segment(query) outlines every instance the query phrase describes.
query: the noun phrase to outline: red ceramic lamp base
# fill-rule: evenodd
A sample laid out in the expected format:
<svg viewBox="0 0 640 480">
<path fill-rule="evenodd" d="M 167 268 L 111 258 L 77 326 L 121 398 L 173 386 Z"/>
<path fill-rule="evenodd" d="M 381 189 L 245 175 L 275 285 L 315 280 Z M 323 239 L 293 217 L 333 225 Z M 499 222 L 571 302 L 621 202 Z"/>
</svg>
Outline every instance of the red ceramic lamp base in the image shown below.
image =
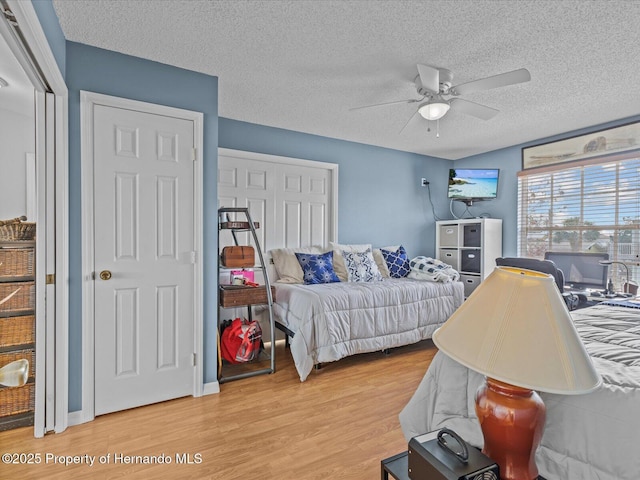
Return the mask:
<svg viewBox="0 0 640 480">
<path fill-rule="evenodd" d="M 476 411 L 484 437 L 483 453 L 495 461 L 500 466 L 500 478 L 507 480 L 533 480 L 538 478 L 538 472 L 535 462 L 535 453 L 541 439 L 544 427 L 546 409 L 539 395 L 534 391 L 487 378 L 486 383 L 479 388 L 476 394 Z"/>
</svg>

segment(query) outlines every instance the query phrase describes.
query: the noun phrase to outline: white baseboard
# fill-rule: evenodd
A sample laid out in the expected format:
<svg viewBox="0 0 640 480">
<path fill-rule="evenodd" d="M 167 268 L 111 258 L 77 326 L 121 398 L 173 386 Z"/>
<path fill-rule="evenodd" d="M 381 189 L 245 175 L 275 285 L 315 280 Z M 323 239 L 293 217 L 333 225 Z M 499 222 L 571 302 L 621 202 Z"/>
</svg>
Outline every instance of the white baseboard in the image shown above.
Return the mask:
<svg viewBox="0 0 640 480">
<path fill-rule="evenodd" d="M 81 410 L 68 413 L 67 422 L 68 426 L 73 426 L 81 424 L 86 423 L 93 420 L 93 418 L 89 419 L 86 418 L 83 411 Z M 203 385 L 203 395 L 215 394 L 220 393 L 220 386 L 218 381 L 207 383 Z"/>
<path fill-rule="evenodd" d="M 86 419 L 84 415 L 82 410 L 78 411 L 76 411 L 68 413 L 67 422 L 68 426 L 72 426 L 81 424 L 89 421 L 91 421 Z"/>
<path fill-rule="evenodd" d="M 220 386 L 218 381 L 213 382 L 205 383 L 203 387 L 203 395 L 215 394 L 220 393 Z"/>
</svg>

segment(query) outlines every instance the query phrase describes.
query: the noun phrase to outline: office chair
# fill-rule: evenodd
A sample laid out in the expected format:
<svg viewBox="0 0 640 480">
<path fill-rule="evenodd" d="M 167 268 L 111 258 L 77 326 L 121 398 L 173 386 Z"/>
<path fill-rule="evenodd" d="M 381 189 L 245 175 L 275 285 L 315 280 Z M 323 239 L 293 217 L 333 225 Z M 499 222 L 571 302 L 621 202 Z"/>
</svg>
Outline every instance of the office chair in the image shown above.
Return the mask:
<svg viewBox="0 0 640 480">
<path fill-rule="evenodd" d="M 501 257 L 496 259 L 496 266 L 503 266 L 527 269 L 551 275 L 555 280 L 557 286 L 567 306 L 568 310 L 574 310 L 587 303 L 587 299 L 586 295 L 569 292 L 564 292 L 564 273 L 557 267 L 553 261 L 547 260 L 542 260 L 525 257 Z"/>
</svg>

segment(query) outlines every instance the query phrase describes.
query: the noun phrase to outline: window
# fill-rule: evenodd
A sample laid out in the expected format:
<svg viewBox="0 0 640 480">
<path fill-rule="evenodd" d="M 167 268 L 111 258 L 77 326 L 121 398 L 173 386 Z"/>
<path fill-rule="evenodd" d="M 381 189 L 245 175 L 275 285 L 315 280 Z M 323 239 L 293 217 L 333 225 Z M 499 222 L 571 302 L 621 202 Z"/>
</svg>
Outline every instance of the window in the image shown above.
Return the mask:
<svg viewBox="0 0 640 480">
<path fill-rule="evenodd" d="M 634 156 L 606 157 L 568 164 L 520 172 L 518 184 L 518 255 L 542 259 L 546 251 L 575 252 L 606 252 L 611 261 L 624 263 L 628 268 L 630 278 L 638 280 L 640 261 L 640 154 L 634 152 Z M 612 264 L 609 268 L 609 275 L 613 280 L 616 291 L 623 291 L 627 273 L 624 265 Z"/>
</svg>

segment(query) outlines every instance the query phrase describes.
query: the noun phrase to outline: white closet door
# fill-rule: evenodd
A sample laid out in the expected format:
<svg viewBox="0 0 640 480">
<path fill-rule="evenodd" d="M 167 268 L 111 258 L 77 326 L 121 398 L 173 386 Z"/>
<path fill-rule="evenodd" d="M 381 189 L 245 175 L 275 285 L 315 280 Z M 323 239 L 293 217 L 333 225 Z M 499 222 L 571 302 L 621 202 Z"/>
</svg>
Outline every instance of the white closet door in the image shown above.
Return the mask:
<svg viewBox="0 0 640 480">
<path fill-rule="evenodd" d="M 267 244 L 269 239 L 274 237 L 276 220 L 275 215 L 276 209 L 274 192 L 276 172 L 274 164 L 242 158 L 220 157 L 218 171 L 218 199 L 219 207 L 247 207 L 253 221 L 259 223 L 259 227 L 256 232 L 261 246 L 264 250 L 271 248 Z M 231 245 L 233 241 L 230 231 L 220 231 L 220 245 Z M 249 233 L 237 233 L 238 241 L 242 244 L 252 244 L 249 240 Z M 239 215 L 238 220 L 244 220 L 244 215 Z M 230 220 L 237 219 L 231 215 Z"/>
<path fill-rule="evenodd" d="M 295 165 L 280 165 L 277 170 L 275 198 L 278 210 L 276 214 L 278 230 L 275 235 L 274 240 L 279 246 L 294 247 L 313 245 L 328 245 L 329 241 L 333 240 L 330 229 L 332 214 L 331 209 L 331 173 L 328 169 Z"/>
<path fill-rule="evenodd" d="M 219 149 L 218 192 L 219 207 L 248 207 L 253 220 L 261 223 L 258 232 L 261 247 L 265 252 L 273 248 L 288 247 L 292 248 L 311 245 L 326 245 L 337 238 L 337 165 L 328 163 L 309 161 L 223 149 Z M 232 240 L 221 235 L 221 245 L 229 244 Z"/>
</svg>

